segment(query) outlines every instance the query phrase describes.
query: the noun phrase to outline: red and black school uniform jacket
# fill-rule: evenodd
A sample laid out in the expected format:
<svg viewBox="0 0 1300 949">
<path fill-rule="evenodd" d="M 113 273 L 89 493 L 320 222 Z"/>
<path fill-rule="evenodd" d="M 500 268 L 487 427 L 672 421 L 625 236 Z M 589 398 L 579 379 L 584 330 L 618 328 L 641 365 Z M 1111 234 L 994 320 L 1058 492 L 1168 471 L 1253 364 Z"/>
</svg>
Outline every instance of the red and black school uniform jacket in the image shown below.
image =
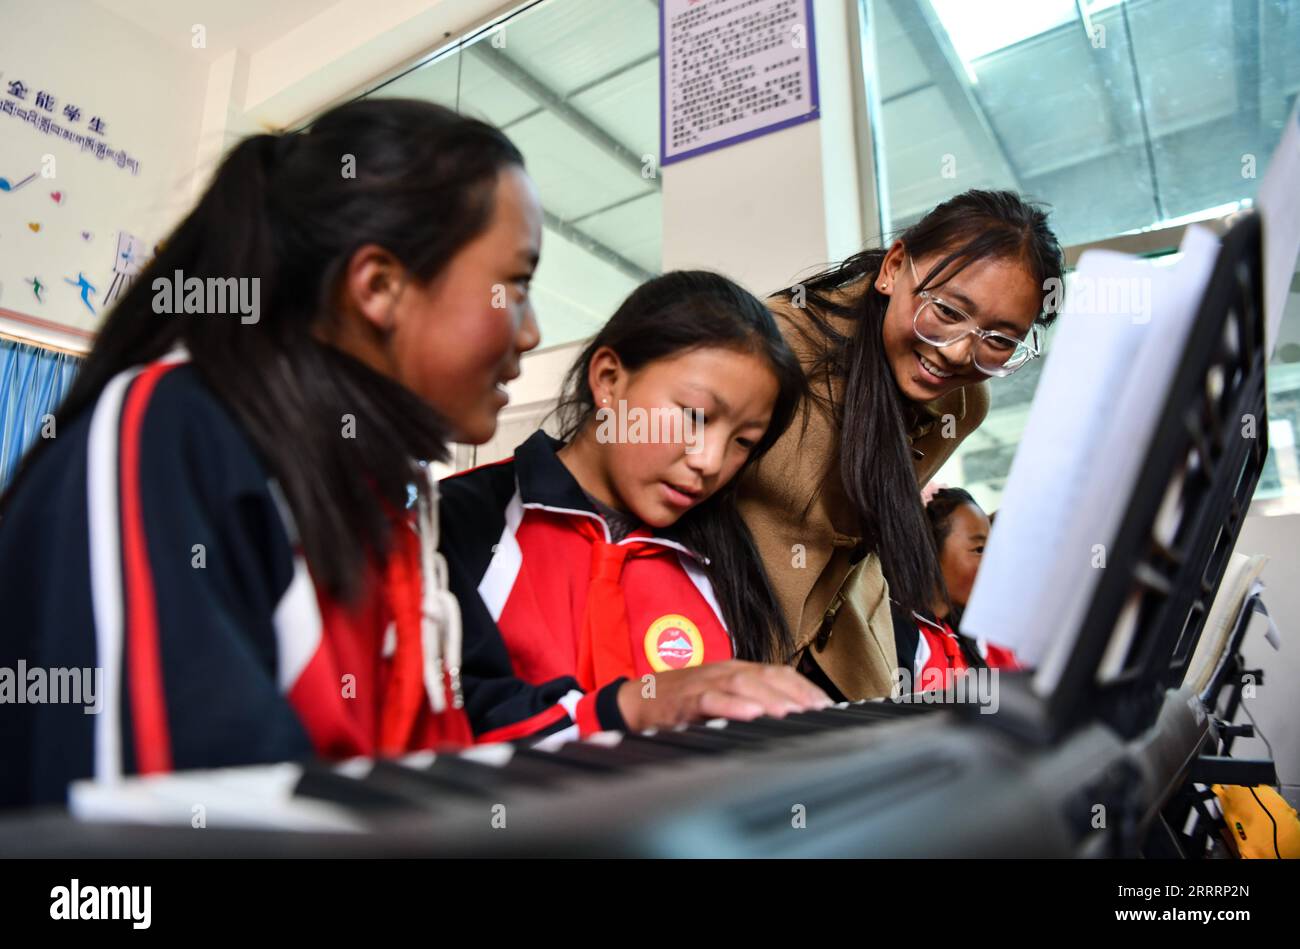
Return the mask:
<svg viewBox="0 0 1300 949">
<path fill-rule="evenodd" d="M 58 424 L 57 436 L 26 473 L 0 524 L 0 805 L 64 801 L 68 782 L 82 777 L 110 781 L 121 775 L 299 759 L 381 754 L 473 742 L 471 720 L 497 702 L 530 710 L 554 702 L 519 680 L 464 687 L 464 709 L 457 709 L 446 669 L 440 712 L 434 709 L 421 640 L 422 550 L 436 555 L 436 539 L 425 545 L 404 518 L 396 523 L 386 563 L 367 562 L 356 602 L 344 605 L 316 587 L 296 543 L 292 517 L 267 469 L 239 423 L 180 355 L 122 373 L 109 383 L 93 407 Z M 79 704 L 24 701 L 2 694 L 20 664 L 27 670 L 101 670 L 95 715 Z M 467 641 L 464 659 L 484 665 Z"/>
<path fill-rule="evenodd" d="M 616 691 L 625 679 L 732 658 L 735 650 L 702 560 L 668 530 L 640 528 L 615 542 L 605 521 L 555 453 L 563 444 L 540 430 L 517 448 L 513 458 L 448 477 L 441 482 L 442 545 L 449 561 L 462 569 L 452 574 L 451 586 L 463 608 L 466 642 L 496 635 L 513 674 L 526 681 L 565 689 L 555 705 L 524 719 L 510 719 L 499 706 L 491 728 L 479 738 L 502 739 L 561 731 L 577 736 L 624 727 L 617 705 Z"/>
<path fill-rule="evenodd" d="M 910 612 L 891 602 L 892 614 L 899 668 L 908 671 L 914 683 L 936 682 L 935 674 L 948 670 L 956 671 L 981 667 L 1012 670 L 1022 667 L 1011 650 L 957 632 L 945 621 L 930 615 Z"/>
</svg>

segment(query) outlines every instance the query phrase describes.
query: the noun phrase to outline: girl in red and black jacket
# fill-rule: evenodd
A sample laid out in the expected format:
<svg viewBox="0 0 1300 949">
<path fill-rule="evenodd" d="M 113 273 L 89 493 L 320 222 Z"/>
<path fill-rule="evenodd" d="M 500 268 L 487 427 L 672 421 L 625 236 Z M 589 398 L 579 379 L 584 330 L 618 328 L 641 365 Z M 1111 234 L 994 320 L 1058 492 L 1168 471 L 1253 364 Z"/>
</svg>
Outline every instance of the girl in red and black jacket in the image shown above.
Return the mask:
<svg viewBox="0 0 1300 949">
<path fill-rule="evenodd" d="M 934 492 L 925 508 L 946 589 L 937 592 L 929 612 L 908 614 L 900 607 L 892 603 L 899 668 L 908 672 L 917 691 L 947 685 L 946 672 L 985 667 L 1012 670 L 1021 668 L 1011 650 L 958 633 L 961 612 L 969 599 L 991 526 L 990 520 L 971 495 L 962 488 L 944 487 Z"/>
<path fill-rule="evenodd" d="M 491 712 L 525 718 L 567 692 L 567 683 L 536 685 L 493 675 L 494 641 L 464 640 L 436 537 L 436 486 L 417 459 L 445 459 L 450 440 L 481 444 L 493 435 L 506 381 L 518 374 L 520 356 L 539 342 L 527 288 L 540 251 L 542 211 L 518 150 L 496 129 L 425 101 L 376 99 L 333 108 L 302 133 L 252 136 L 232 149 L 196 206 L 111 311 L 58 414 L 57 438 L 37 443 L 0 505 L 0 690 L 22 669 L 25 702 L 0 702 L 0 805 L 62 801 L 71 780 L 323 756 L 381 755 L 473 741 L 472 721 Z M 87 686 L 74 705 L 37 688 L 61 669 Z M 490 673 L 471 685 L 459 677 L 466 663 Z"/>
<path fill-rule="evenodd" d="M 735 501 L 736 477 L 771 445 L 791 421 L 804 381 L 797 362 L 763 303 L 727 279 L 707 272 L 669 272 L 635 290 L 573 364 L 558 408 L 561 438 L 537 431 L 507 460 L 444 479 L 441 486 L 444 551 L 465 571 L 452 581 L 477 640 L 498 629 L 514 674 L 532 684 L 567 679 L 574 687 L 555 706 L 523 721 L 498 717 L 479 739 L 508 739 L 545 729 L 579 736 L 607 728 L 648 728 L 704 715 L 744 718 L 821 706 L 829 701 L 818 688 L 787 666 L 791 638 Z"/>
</svg>

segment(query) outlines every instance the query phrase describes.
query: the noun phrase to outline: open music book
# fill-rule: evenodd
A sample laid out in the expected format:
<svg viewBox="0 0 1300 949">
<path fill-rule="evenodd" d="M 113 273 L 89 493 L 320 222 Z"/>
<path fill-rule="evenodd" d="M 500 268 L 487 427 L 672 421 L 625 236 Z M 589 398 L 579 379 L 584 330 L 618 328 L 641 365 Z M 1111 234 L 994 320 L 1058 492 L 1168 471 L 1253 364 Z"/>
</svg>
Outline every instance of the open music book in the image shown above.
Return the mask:
<svg viewBox="0 0 1300 949">
<path fill-rule="evenodd" d="M 1218 241 L 1210 231 L 1195 225 L 1187 229 L 1178 262 L 1171 266 L 1110 251 L 1085 252 L 1069 286 L 1059 324 L 1010 473 L 971 599 L 962 621 L 962 631 L 1013 648 L 1022 659 L 1039 668 L 1034 688 L 1042 694 L 1054 686 L 1083 618 L 1151 436 L 1218 252 Z"/>
</svg>

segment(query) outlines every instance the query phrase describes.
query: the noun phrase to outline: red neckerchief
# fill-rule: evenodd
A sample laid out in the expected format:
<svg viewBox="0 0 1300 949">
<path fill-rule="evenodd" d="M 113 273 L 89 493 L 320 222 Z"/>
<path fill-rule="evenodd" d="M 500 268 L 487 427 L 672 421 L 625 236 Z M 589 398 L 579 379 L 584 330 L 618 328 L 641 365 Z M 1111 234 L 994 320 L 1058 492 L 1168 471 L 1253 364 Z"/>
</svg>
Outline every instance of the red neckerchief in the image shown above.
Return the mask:
<svg viewBox="0 0 1300 949">
<path fill-rule="evenodd" d="M 650 556 L 671 552 L 660 544 L 630 537 L 617 544 L 608 542 L 601 526 L 586 516 L 569 519 L 574 527 L 592 542 L 591 573 L 583 625 L 578 647 L 577 678 L 582 689 L 589 691 L 621 677 L 635 678 L 637 674 L 631 650 L 626 604 L 620 579 L 623 566 L 629 557 Z"/>
</svg>

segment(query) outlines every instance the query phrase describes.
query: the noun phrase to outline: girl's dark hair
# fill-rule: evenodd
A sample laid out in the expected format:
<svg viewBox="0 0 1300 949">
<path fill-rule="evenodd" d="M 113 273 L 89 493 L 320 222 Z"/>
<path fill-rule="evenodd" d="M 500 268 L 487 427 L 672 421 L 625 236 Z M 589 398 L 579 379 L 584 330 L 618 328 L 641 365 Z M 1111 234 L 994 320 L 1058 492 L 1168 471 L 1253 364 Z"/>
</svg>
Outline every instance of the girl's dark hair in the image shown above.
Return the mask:
<svg viewBox="0 0 1300 949">
<path fill-rule="evenodd" d="M 768 428 L 745 462 L 747 468 L 765 453 L 787 428 L 806 389 L 800 365 L 764 304 L 735 283 L 713 272 L 676 271 L 651 279 L 632 292 L 568 370 L 557 412 L 562 440 L 569 443 L 591 423 L 596 409 L 587 374 L 594 353 L 606 346 L 615 352 L 625 368 L 634 372 L 655 361 L 705 347 L 731 349 L 760 356 L 770 367 L 778 382 L 778 393 Z M 682 542 L 708 559 L 707 572 L 736 645 L 737 658 L 763 662 L 786 662 L 792 652 L 792 639 L 750 533 L 737 510 L 736 493 L 743 467 L 732 480 L 678 521 L 672 529 Z"/>
<path fill-rule="evenodd" d="M 363 559 L 388 553 L 389 515 L 406 507 L 408 483 L 424 486 L 416 459 L 446 459 L 449 428 L 424 401 L 400 385 L 319 340 L 317 334 L 338 317 L 336 300 L 347 263 L 357 249 L 372 242 L 387 249 L 421 282 L 430 280 L 489 223 L 498 171 L 523 162 L 520 152 L 495 128 L 428 102 L 396 98 L 355 101 L 324 113 L 304 132 L 246 137 L 225 157 L 207 191 L 108 315 L 59 412 L 69 418 L 90 407 L 113 376 L 184 344 L 200 377 L 235 415 L 283 489 L 315 580 L 339 596 L 356 594 Z M 154 312 L 155 278 L 171 280 L 176 271 L 199 279 L 258 278 L 260 319 L 244 324 L 238 315 L 171 315 Z M 353 417 L 355 438 L 341 438 L 345 414 Z M 27 471 L 42 442 L 23 463 Z"/>
<path fill-rule="evenodd" d="M 865 548 L 878 553 L 892 598 L 910 610 L 923 610 L 941 581 L 937 557 L 922 509 L 907 437 L 915 410 L 898 389 L 883 343 L 883 321 L 889 299 L 875 287 L 886 250 L 869 248 L 777 295 L 792 299 L 801 288 L 820 354 L 810 369 L 810 375 L 826 373 L 845 380 L 843 406 L 828 405 L 840 428 L 840 475 L 848 498 L 860 520 Z M 917 290 L 940 285 L 936 277 L 955 264 L 943 283 L 979 259 L 1021 260 L 1043 292 L 1045 305 L 1059 302 L 1064 257 L 1043 209 L 1012 192 L 971 190 L 943 202 L 898 236 L 912 258 L 940 254 L 938 261 L 922 278 Z M 853 319 L 857 325 L 850 335 L 841 334 L 825 319 L 824 314 Z M 1056 318 L 1056 305 L 1038 315 L 1035 322 L 1046 327 Z"/>
<path fill-rule="evenodd" d="M 979 509 L 979 505 L 970 493 L 959 487 L 949 487 L 937 490 L 925 506 L 925 513 L 929 523 L 936 551 L 941 553 L 943 545 L 951 531 L 951 518 L 957 508 L 967 504 Z"/>
</svg>

